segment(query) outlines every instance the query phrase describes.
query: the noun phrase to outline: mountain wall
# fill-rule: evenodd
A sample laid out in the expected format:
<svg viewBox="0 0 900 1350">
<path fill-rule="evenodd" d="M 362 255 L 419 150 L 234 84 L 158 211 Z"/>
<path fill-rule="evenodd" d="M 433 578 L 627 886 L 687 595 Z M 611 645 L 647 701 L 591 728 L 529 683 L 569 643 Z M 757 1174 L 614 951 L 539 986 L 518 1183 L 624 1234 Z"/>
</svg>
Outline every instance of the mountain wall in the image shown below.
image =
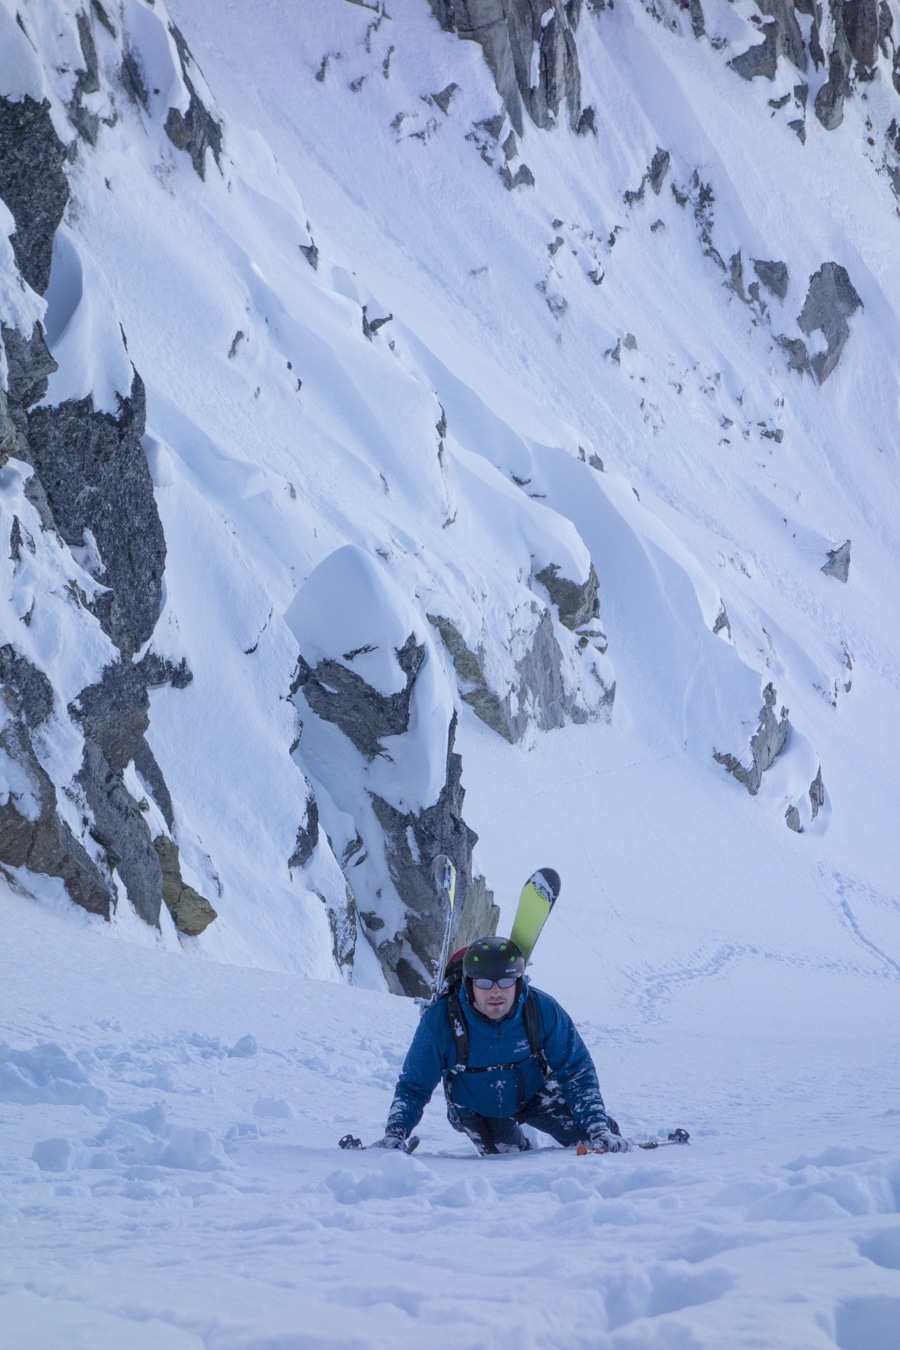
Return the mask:
<svg viewBox="0 0 900 1350">
<path fill-rule="evenodd" d="M 820 201 L 766 193 L 766 156 L 784 183 L 803 163 L 831 200 L 889 222 L 900 194 L 900 79 L 890 3 L 653 5 L 407 0 L 395 11 L 355 3 L 297 29 L 289 11 L 253 18 L 226 4 L 222 24 L 247 24 L 247 61 L 263 23 L 279 24 L 299 101 L 283 163 L 220 102 L 195 55 L 190 8 L 142 0 L 0 3 L 0 426 L 3 569 L 0 865 L 30 895 L 62 897 L 133 935 L 132 915 L 161 941 L 219 959 L 269 962 L 418 995 L 428 990 L 443 923 L 430 860 L 447 851 L 459 869 L 458 941 L 495 928 L 499 910 L 476 861 L 477 834 L 465 817 L 460 725 L 522 755 L 538 735 L 619 716 L 648 718 L 648 734 L 757 798 L 768 773 L 777 817 L 798 834 L 826 828 L 829 732 L 818 707 L 845 701 L 859 636 L 837 596 L 851 582 L 850 541 L 859 495 L 821 445 L 858 429 L 856 390 L 879 386 L 891 299 L 859 229 L 826 229 Z M 753 122 L 749 140 L 690 101 L 699 70 Z M 255 74 L 260 116 L 277 136 L 286 97 L 274 71 Z M 853 137 L 853 185 L 821 178 L 831 139 Z M 737 497 L 754 502 L 753 538 L 732 512 Z M 817 455 L 821 492 L 794 488 Z M 800 619 L 799 595 L 816 594 L 817 623 Z"/>
</svg>

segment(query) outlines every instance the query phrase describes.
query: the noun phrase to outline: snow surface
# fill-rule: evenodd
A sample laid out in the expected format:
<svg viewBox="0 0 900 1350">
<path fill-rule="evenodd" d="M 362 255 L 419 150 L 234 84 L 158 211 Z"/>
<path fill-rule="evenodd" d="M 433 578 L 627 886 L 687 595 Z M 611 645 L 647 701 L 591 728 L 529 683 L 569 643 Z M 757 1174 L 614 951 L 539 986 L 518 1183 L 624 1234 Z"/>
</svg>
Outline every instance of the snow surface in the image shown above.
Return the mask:
<svg viewBox="0 0 900 1350">
<path fill-rule="evenodd" d="M 49 398 L 92 391 L 109 408 L 133 361 L 148 387 L 148 453 L 167 542 L 165 607 L 152 646 L 195 673 L 188 689 L 154 691 L 149 738 L 172 793 L 185 880 L 212 898 L 221 917 L 199 940 L 146 929 L 123 898 L 110 926 L 74 910 L 56 883 L 11 877 L 0 911 L 0 1322 L 6 1343 L 44 1350 L 298 1350 L 313 1347 L 584 1347 L 590 1350 L 896 1350 L 900 1311 L 898 744 L 897 216 L 887 179 L 869 162 L 867 119 L 886 127 L 896 97 L 881 73 L 829 135 L 810 116 L 805 147 L 767 103 L 797 81 L 784 63 L 775 82 L 743 83 L 674 10 L 670 29 L 628 5 L 581 17 L 582 99 L 598 108 L 599 138 L 526 130 L 519 147 L 537 188 L 509 193 L 466 135 L 499 104 L 479 49 L 439 30 L 424 0 L 393 0 L 389 19 L 358 3 L 245 5 L 242 0 L 169 0 L 198 64 L 191 79 L 225 125 L 221 172 L 208 154 L 205 183 L 160 132 L 167 108 L 189 102 L 162 4 L 128 0 L 114 11 L 148 78 L 148 111 L 126 103 L 69 166 L 74 201 L 60 234 L 46 317 L 60 368 Z M 584 1160 L 558 1150 L 482 1162 L 431 1105 L 414 1158 L 337 1152 L 340 1134 L 378 1138 L 417 1011 L 389 995 L 363 938 L 350 985 L 336 972 L 323 896 L 340 893 L 344 878 L 324 845 L 301 875 L 287 869 L 311 778 L 337 854 L 366 815 L 364 777 L 335 728 L 307 726 L 291 761 L 298 720 L 286 695 L 305 631 L 308 658 L 416 637 L 430 644 L 416 762 L 378 782 L 383 796 L 422 805 L 433 791 L 455 679 L 423 616 L 447 613 L 502 692 L 535 621 L 529 576 L 553 560 L 574 581 L 598 570 L 607 657 L 560 631 L 565 677 L 589 708 L 616 679 L 613 719 L 507 745 L 460 707 L 466 819 L 480 836 L 476 857 L 509 922 L 520 883 L 540 864 L 562 872 L 563 896 L 537 952 L 532 975 L 574 1014 L 596 1059 L 609 1109 L 636 1140 L 688 1127 L 691 1147 Z M 0 474 L 5 539 L 15 512 L 29 535 L 3 593 L 3 624 L 67 702 L 111 657 L 108 641 L 71 597 L 94 587 L 90 541 L 76 558 L 41 531 L 18 465 Z M 43 65 L 2 0 L 0 86 L 9 96 L 48 94 L 59 134 L 79 58 L 74 4 L 20 6 Z M 666 191 L 626 208 L 658 146 L 671 150 L 673 181 L 687 192 L 695 169 L 716 191 L 713 237 L 720 256 L 787 260 L 792 286 L 766 319 L 739 302 L 700 245 L 696 218 Z M 809 277 L 828 259 L 845 265 L 864 302 L 837 370 L 821 388 L 789 371 L 772 335 L 795 335 Z M 745 752 L 769 680 L 792 715 L 790 742 L 753 799 L 711 759 L 712 748 Z M 330 588 L 304 602 L 304 582 L 358 549 L 380 612 L 344 611 L 350 634 L 325 631 Z M 43 732 L 41 761 L 60 784 L 76 772 L 81 742 L 58 712 Z M 755 39 L 745 2 L 704 6 L 708 27 L 741 51 Z M 43 305 L 6 282 L 12 258 L 2 240 L 3 315 L 27 331 Z M 852 539 L 848 585 L 821 574 L 827 550 Z M 826 802 L 813 820 L 807 788 L 821 763 Z M 115 46 L 94 23 L 102 69 L 111 70 Z M 423 98 L 459 82 L 447 115 Z M 364 338 L 360 307 L 391 322 Z M 374 858 L 360 904 L 387 876 Z M 379 663 L 372 680 L 397 688 L 393 667 Z M 803 834 L 784 828 L 787 806 L 798 807 Z M 710 631 L 724 602 L 732 631 Z M 298 250 L 316 240 L 318 271 Z"/>
</svg>

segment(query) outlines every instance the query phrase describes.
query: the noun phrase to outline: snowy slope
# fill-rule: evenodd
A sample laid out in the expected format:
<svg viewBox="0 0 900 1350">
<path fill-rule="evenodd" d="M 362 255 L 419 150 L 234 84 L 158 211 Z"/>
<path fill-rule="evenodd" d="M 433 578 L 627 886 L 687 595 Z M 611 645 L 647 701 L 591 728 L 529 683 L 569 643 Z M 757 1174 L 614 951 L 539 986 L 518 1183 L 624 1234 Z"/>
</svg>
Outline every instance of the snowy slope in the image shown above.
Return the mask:
<svg viewBox="0 0 900 1350">
<path fill-rule="evenodd" d="M 832 133 L 808 116 L 805 143 L 787 126 L 797 75 L 782 58 L 775 81 L 742 82 L 677 9 L 662 24 L 637 5 L 583 12 L 577 33 L 583 102 L 596 108 L 597 136 L 526 125 L 508 165 L 528 164 L 535 185 L 505 189 L 502 106 L 479 48 L 439 28 L 425 0 L 396 0 L 387 15 L 344 0 L 321 6 L 132 0 L 108 12 L 143 64 L 148 106 L 123 99 L 114 69 L 120 47 L 91 11 L 105 80 L 86 103 L 117 118 L 67 168 L 73 200 L 58 233 L 45 324 L 57 363 L 46 402 L 86 395 L 110 410 L 137 368 L 147 388 L 147 452 L 167 547 L 164 604 L 152 650 L 194 673 L 189 688 L 153 691 L 148 737 L 172 795 L 185 878 L 213 899 L 220 917 L 199 939 L 142 925 L 122 894 L 111 925 L 72 907 L 58 883 L 19 872 L 4 895 L 0 1099 L 3 1139 L 0 1319 L 17 1345 L 55 1347 L 520 1346 L 661 1350 L 755 1346 L 887 1350 L 900 1323 L 900 1176 L 896 1093 L 900 910 L 897 870 L 897 318 L 896 201 L 869 139 L 884 138 L 898 97 L 882 69 Z M 557 1151 L 480 1163 L 431 1105 L 415 1158 L 338 1155 L 338 1135 L 378 1136 L 417 1010 L 383 992 L 385 977 L 360 923 L 352 962 L 336 967 L 347 861 L 364 835 L 355 904 L 390 924 L 404 923 L 369 792 L 401 812 L 429 808 L 440 790 L 454 708 L 467 822 L 506 926 L 519 885 L 536 865 L 558 866 L 564 890 L 532 975 L 573 1012 L 595 1057 L 608 1106 L 635 1139 L 687 1125 L 692 1148 L 585 1161 Z M 66 704 L 110 659 L 106 636 L 64 601 L 69 583 L 91 588 L 91 567 L 43 534 L 14 461 L 2 469 L 2 505 L 38 542 L 3 594 L 6 641 L 38 595 L 27 651 Z M 395 652 L 410 632 L 427 651 L 408 734 L 372 762 L 291 690 L 298 664 L 346 656 L 387 699 L 403 689 Z M 5 92 L 49 96 L 61 137 L 78 54 L 74 4 L 21 6 L 42 56 L 30 58 L 5 0 Z M 829 261 L 845 267 L 862 302 L 838 365 L 823 384 L 790 368 L 777 336 L 809 339 L 798 325 L 811 276 Z M 219 164 L 208 150 L 204 180 L 161 130 L 168 106 L 189 106 L 167 11 L 192 48 L 192 78 L 224 130 Z M 511 744 L 477 719 L 430 613 L 450 619 L 524 729 Z M 753 797 L 712 758 L 715 749 L 745 762 L 768 684 L 791 718 L 788 740 Z M 516 672 L 550 614 L 567 727 L 550 731 Z M 563 625 L 537 573 L 553 562 L 570 581 L 600 578 L 600 615 L 586 644 Z M 60 792 L 76 771 L 81 741 L 58 716 L 38 749 Z M 706 6 L 706 32 L 739 53 L 754 41 L 751 4 Z M 737 252 L 749 286 L 754 258 L 787 264 L 787 294 L 748 304 L 734 285 Z M 10 282 L 4 253 L 4 323 L 31 324 L 43 302 Z M 310 860 L 289 868 L 313 785 L 323 832 Z M 671 156 L 663 187 L 627 204 L 660 148 Z M 820 568 L 846 539 L 853 553 L 846 585 Z"/>
</svg>

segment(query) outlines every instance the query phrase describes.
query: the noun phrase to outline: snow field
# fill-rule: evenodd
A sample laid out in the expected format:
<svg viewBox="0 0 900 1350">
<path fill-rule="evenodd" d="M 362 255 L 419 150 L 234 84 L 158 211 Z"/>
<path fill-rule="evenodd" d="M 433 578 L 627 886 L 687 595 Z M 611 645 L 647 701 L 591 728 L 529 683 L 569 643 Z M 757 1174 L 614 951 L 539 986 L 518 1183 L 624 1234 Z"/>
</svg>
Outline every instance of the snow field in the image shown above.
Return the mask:
<svg viewBox="0 0 900 1350">
<path fill-rule="evenodd" d="M 417 1154 L 339 1153 L 335 1140 L 348 1130 L 376 1139 L 416 1014 L 408 1002 L 275 973 L 184 961 L 179 955 L 118 943 L 94 921 L 62 920 L 12 892 L 3 898 L 3 944 L 20 958 L 6 983 L 8 1015 L 0 1057 L 0 1218 L 5 1256 L 0 1277 L 0 1318 L 17 1345 L 93 1350 L 133 1345 L 145 1350 L 312 1350 L 319 1347 L 454 1347 L 580 1347 L 603 1350 L 760 1346 L 889 1350 L 900 1299 L 900 1169 L 895 1116 L 884 1112 L 881 1079 L 893 1061 L 890 1034 L 847 1043 L 842 1090 L 824 1101 L 845 1046 L 805 1040 L 777 1047 L 698 1028 L 688 1042 L 658 1028 L 584 1027 L 611 1107 L 633 1137 L 653 1137 L 684 1121 L 694 1128 L 691 1146 L 599 1159 L 544 1147 L 529 1155 L 483 1160 L 449 1128 L 437 1099 L 425 1115 Z M 793 1054 L 802 1066 L 793 1085 L 779 1078 Z"/>
</svg>

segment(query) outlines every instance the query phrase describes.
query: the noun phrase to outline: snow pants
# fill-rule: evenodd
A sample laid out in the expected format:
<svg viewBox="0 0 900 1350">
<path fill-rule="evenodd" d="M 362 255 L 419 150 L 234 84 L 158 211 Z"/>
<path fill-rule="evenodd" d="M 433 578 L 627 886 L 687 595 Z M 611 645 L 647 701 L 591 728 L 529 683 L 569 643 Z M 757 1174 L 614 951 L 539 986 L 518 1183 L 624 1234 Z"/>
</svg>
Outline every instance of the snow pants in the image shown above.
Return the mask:
<svg viewBox="0 0 900 1350">
<path fill-rule="evenodd" d="M 556 1079 L 551 1075 L 543 1086 L 515 1116 L 502 1118 L 483 1116 L 467 1108 L 459 1108 L 447 1095 L 447 1111 L 448 1119 L 453 1128 L 469 1137 L 481 1154 L 494 1154 L 531 1149 L 531 1145 L 520 1127 L 524 1123 L 550 1136 L 565 1148 L 587 1141 L 583 1131 L 577 1124 Z M 620 1134 L 619 1126 L 612 1118 L 608 1118 L 611 1133 Z"/>
</svg>

